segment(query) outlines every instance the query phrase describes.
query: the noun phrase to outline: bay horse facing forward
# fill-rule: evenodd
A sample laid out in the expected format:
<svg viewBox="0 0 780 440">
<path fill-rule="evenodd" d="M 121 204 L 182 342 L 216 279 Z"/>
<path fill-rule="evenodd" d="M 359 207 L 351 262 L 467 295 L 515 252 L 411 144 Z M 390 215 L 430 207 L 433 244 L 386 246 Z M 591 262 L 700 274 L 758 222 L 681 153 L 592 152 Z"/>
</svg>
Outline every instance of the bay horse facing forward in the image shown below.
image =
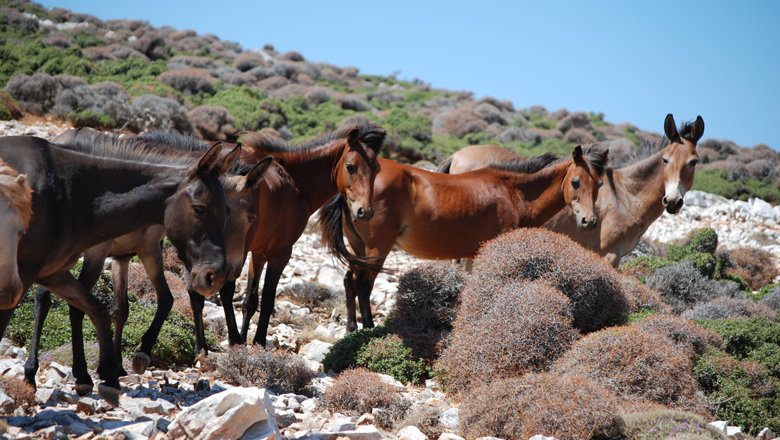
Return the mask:
<svg viewBox="0 0 780 440">
<path fill-rule="evenodd" d="M 631 164 L 620 168 L 607 168 L 606 173 L 606 184 L 600 188 L 596 206 L 599 223 L 595 233 L 584 233 L 579 230 L 566 209 L 559 213 L 542 227 L 567 235 L 582 246 L 594 251 L 615 267 L 619 265 L 622 258 L 636 247 L 641 237 L 653 222 L 665 211 L 673 215 L 682 209 L 684 195 L 692 187 L 698 156 L 695 146 L 703 135 L 705 126 L 702 118 L 698 115 L 694 122 L 681 124 L 679 131 L 671 113 L 664 120 L 664 131 L 669 144 L 663 141 L 643 147 Z M 488 166 L 498 156 L 520 158 L 514 153 L 494 145 L 467 147 L 453 154 L 443 165 L 444 171 L 453 174 L 461 173 Z"/>
<path fill-rule="evenodd" d="M 33 192 L 33 218 L 18 247 L 18 266 L 23 288 L 19 293 L 11 292 L 0 297 L 0 338 L 4 332 L 23 293 L 33 283 L 41 284 L 86 313 L 94 323 L 100 348 L 98 374 L 104 382 L 98 386 L 98 393 L 112 406 L 118 406 L 120 388 L 118 380 L 119 367 L 113 345 L 108 310 L 80 283 L 68 271 L 85 250 L 107 240 L 153 224 L 165 224 L 168 235 L 190 273 L 189 288 L 208 296 L 221 287 L 226 269 L 224 255 L 225 198 L 219 177 L 232 167 L 240 153 L 238 149 L 225 155 L 219 147 L 212 148 L 198 159 L 163 157 L 154 151 L 133 148 L 129 143 L 108 142 L 85 145 L 81 152 L 71 151 L 34 137 L 2 137 L 0 141 L 0 156 L 17 170 L 26 174 Z"/>
<path fill-rule="evenodd" d="M 594 205 L 607 157 L 606 151 L 591 148 L 585 153 L 578 145 L 568 160 L 553 162 L 556 157 L 547 154 L 525 162 L 506 163 L 456 176 L 431 172 L 383 159 L 379 160 L 381 169 L 374 183 L 374 215 L 370 220 L 356 217 L 344 190 L 322 209 L 319 220 L 323 242 L 339 257 L 349 262 L 349 269 L 344 279 L 348 313 L 348 330 L 357 329 L 355 297 L 359 298 L 363 327 L 373 327 L 369 298 L 376 276 L 394 245 L 417 257 L 428 259 L 473 258 L 482 243 L 506 231 L 520 227 L 540 226 L 567 205 L 572 207 L 576 223 L 582 229 L 593 229 L 596 225 Z M 344 234 L 356 255 L 349 254 L 343 242 Z"/>
<path fill-rule="evenodd" d="M 0 296 L 15 296 L 20 295 L 23 288 L 23 283 L 18 273 L 17 260 L 17 253 L 18 243 L 28 227 L 32 216 L 32 190 L 25 175 L 18 172 L 0 159 L 0 242 L 3 246 L 0 246 Z"/>
<path fill-rule="evenodd" d="M 361 121 L 346 126 L 312 140 L 296 144 L 289 144 L 279 137 L 268 133 L 250 133 L 240 139 L 245 150 L 242 159 L 249 163 L 268 157 L 274 157 L 274 167 L 283 177 L 275 183 L 262 182 L 256 198 L 258 218 L 252 225 L 246 238 L 246 250 L 252 253 L 247 290 L 242 307 L 243 319 L 240 335 L 232 315 L 232 301 L 236 284 L 227 282 L 219 294 L 226 314 L 230 344 L 246 343 L 251 319 L 258 307 L 259 283 L 263 268 L 267 264 L 261 299 L 258 327 L 253 340 L 255 344 L 265 345 L 268 326 L 273 311 L 277 286 L 282 273 L 291 256 L 293 245 L 305 230 L 309 217 L 340 190 L 345 191 L 355 210 L 354 215 L 360 218 L 368 218 L 373 211 L 372 202 L 374 176 L 379 170 L 377 159 L 385 138 L 385 131 L 375 124 Z"/>
</svg>

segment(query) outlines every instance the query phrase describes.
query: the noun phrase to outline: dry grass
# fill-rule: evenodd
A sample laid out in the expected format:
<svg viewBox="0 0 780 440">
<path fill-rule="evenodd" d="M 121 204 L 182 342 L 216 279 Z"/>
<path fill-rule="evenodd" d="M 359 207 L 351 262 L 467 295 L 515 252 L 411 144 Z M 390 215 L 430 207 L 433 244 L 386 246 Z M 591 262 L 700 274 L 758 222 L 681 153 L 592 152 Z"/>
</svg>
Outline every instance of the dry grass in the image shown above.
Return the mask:
<svg viewBox="0 0 780 440">
<path fill-rule="evenodd" d="M 250 346 L 232 349 L 223 354 L 213 355 L 216 366 L 217 372 L 222 379 L 228 383 L 239 386 L 256 386 L 269 388 L 279 393 L 293 392 L 297 394 L 310 394 L 308 387 L 314 375 L 300 356 L 281 351 L 268 351 L 261 347 Z"/>
<path fill-rule="evenodd" d="M 447 390 L 456 394 L 464 394 L 474 387 L 483 385 L 497 378 L 519 377 L 526 373 L 544 371 L 576 341 L 579 335 L 572 325 L 571 305 L 569 299 L 558 290 L 542 283 L 519 280 L 511 282 L 495 292 L 491 302 L 486 304 L 484 309 L 461 307 L 447 347 L 442 354 L 437 366 L 445 372 L 441 377 Z M 466 289 L 464 297 L 470 293 Z"/>
<path fill-rule="evenodd" d="M 748 247 L 742 247 L 729 251 L 729 258 L 732 267 L 727 268 L 726 273 L 730 275 L 736 275 L 741 277 L 746 280 L 753 290 L 757 290 L 766 285 L 771 283 L 780 273 L 778 271 L 771 254 L 763 249 Z"/>
<path fill-rule="evenodd" d="M 443 433 L 445 428 L 440 423 L 441 410 L 425 404 L 413 406 L 408 410 L 403 418 L 395 424 L 395 429 L 399 430 L 407 426 L 415 426 L 430 439 L 437 439 Z"/>
<path fill-rule="evenodd" d="M 686 311 L 681 315 L 685 318 L 699 320 L 730 319 L 737 319 L 758 317 L 770 319 L 776 319 L 777 313 L 766 305 L 747 298 L 739 298 L 719 297 L 702 304 L 698 304 L 693 308 Z"/>
<path fill-rule="evenodd" d="M 509 439 L 526 439 L 536 434 L 541 434 L 563 440 L 603 439 L 618 438 L 622 434 L 623 423 L 618 414 L 618 402 L 608 389 L 580 375 L 558 375 L 545 373 L 541 374 L 530 374 L 518 379 L 500 379 L 476 390 L 465 399 L 460 409 L 460 424 L 465 438 L 476 438 L 484 436 L 491 436 Z"/>
<path fill-rule="evenodd" d="M 679 440 L 684 439 L 726 440 L 725 436 L 712 426 L 702 417 L 692 413 L 665 409 L 657 409 L 648 411 L 632 413 L 623 415 L 625 426 L 625 433 L 627 440 L 646 440 L 658 438 L 667 439 L 671 438 Z"/>
<path fill-rule="evenodd" d="M 544 281 L 563 292 L 571 301 L 575 327 L 585 333 L 625 322 L 630 308 L 621 286 L 619 274 L 596 254 L 583 248 L 566 237 L 550 231 L 532 228 L 522 228 L 499 236 L 483 245 L 474 263 L 474 273 L 467 281 L 462 298 L 463 307 L 484 310 L 491 302 L 495 291 L 515 279 Z"/>
<path fill-rule="evenodd" d="M 672 309 L 663 299 L 658 291 L 649 287 L 633 276 L 625 275 L 620 276 L 620 282 L 629 304 L 630 310 L 633 313 L 644 311 L 650 311 L 662 313 L 671 313 Z"/>
<path fill-rule="evenodd" d="M 691 361 L 705 353 L 710 347 L 723 348 L 723 341 L 719 335 L 711 330 L 705 329 L 693 322 L 673 315 L 657 314 L 649 317 L 637 324 L 637 328 L 642 332 L 655 335 L 661 335 L 665 336 L 671 340 L 675 347 L 687 354 Z"/>
<path fill-rule="evenodd" d="M 701 405 L 696 395 L 697 385 L 692 373 L 692 364 L 686 353 L 676 348 L 670 339 L 664 335 L 644 333 L 635 326 L 625 326 L 606 329 L 589 335 L 580 340 L 553 365 L 552 371 L 560 373 L 582 374 L 612 390 L 619 398 L 630 401 L 649 401 L 684 409 L 696 409 Z"/>
<path fill-rule="evenodd" d="M 383 382 L 378 375 L 362 368 L 358 368 L 343 371 L 338 377 L 334 383 L 323 395 L 323 402 L 330 411 L 351 411 L 359 414 L 370 413 L 373 408 L 387 408 L 400 397 L 394 387 Z"/>
<path fill-rule="evenodd" d="M 35 403 L 35 389 L 21 378 L 13 376 L 0 376 L 0 387 L 5 393 L 7 395 L 14 400 L 16 406 L 29 407 L 33 406 Z"/>
</svg>

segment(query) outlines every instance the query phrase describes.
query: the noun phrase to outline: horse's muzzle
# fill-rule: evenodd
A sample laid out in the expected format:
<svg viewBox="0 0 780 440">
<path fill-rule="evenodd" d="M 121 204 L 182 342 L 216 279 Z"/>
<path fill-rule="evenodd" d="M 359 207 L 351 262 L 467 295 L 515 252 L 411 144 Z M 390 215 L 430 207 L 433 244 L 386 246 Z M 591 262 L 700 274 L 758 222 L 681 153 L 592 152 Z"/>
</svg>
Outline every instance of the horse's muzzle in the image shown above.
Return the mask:
<svg viewBox="0 0 780 440">
<path fill-rule="evenodd" d="M 679 212 L 682 208 L 684 204 L 683 198 L 679 198 L 669 199 L 663 196 L 662 203 L 665 207 L 667 212 L 671 214 L 675 214 Z"/>
<path fill-rule="evenodd" d="M 201 265 L 193 267 L 191 274 L 188 288 L 203 296 L 208 297 L 214 294 L 221 288 L 224 283 L 226 278 L 224 272 L 220 270 L 215 266 L 210 266 Z"/>
<path fill-rule="evenodd" d="M 374 210 L 370 208 L 369 208 L 360 207 L 355 210 L 354 214 L 354 218 L 359 221 L 366 221 L 370 220 L 373 216 L 374 214 Z"/>
<path fill-rule="evenodd" d="M 582 216 L 578 223 L 578 227 L 580 230 L 587 231 L 592 230 L 596 227 L 597 223 L 597 216 L 587 217 Z"/>
</svg>

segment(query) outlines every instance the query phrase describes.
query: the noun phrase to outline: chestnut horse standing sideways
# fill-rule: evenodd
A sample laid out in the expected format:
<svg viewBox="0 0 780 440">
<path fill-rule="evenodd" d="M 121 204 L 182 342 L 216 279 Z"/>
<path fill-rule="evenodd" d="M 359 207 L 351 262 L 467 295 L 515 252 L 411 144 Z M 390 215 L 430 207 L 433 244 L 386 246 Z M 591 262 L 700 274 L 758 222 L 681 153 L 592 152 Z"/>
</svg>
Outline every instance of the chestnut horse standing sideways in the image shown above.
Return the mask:
<svg viewBox="0 0 780 440">
<path fill-rule="evenodd" d="M 232 313 L 234 283 L 226 283 L 219 295 L 226 314 L 230 344 L 238 344 L 247 340 L 250 321 L 258 306 L 258 288 L 263 266 L 267 263 L 265 279 L 262 291 L 258 328 L 253 340 L 255 344 L 265 345 L 268 325 L 273 312 L 277 285 L 283 270 L 291 256 L 293 246 L 303 232 L 311 215 L 340 190 L 346 192 L 356 211 L 357 216 L 370 216 L 374 177 L 379 170 L 377 157 L 385 138 L 384 129 L 367 122 L 359 122 L 300 144 L 289 145 L 279 137 L 265 133 L 251 133 L 241 139 L 245 151 L 242 157 L 248 163 L 269 156 L 274 158 L 274 166 L 282 175 L 281 181 L 274 184 L 262 183 L 255 201 L 259 217 L 252 225 L 246 238 L 246 250 L 252 252 L 247 292 L 244 299 L 242 329 L 239 335 Z"/>
<path fill-rule="evenodd" d="M 373 202 L 375 211 L 373 217 L 357 217 L 347 192 L 343 191 L 322 209 L 319 220 L 324 243 L 337 255 L 350 263 L 344 280 L 347 302 L 349 331 L 356 329 L 355 295 L 359 298 L 363 327 L 373 327 L 369 298 L 376 276 L 394 244 L 416 257 L 431 259 L 471 258 L 477 253 L 481 243 L 513 228 L 540 226 L 565 206 L 572 206 L 579 228 L 592 229 L 597 224 L 593 208 L 607 158 L 607 151 L 590 149 L 585 154 L 578 145 L 569 159 L 551 164 L 555 156 L 544 155 L 526 162 L 504 164 L 455 176 L 431 172 L 384 159 L 380 160 L 381 171 L 376 177 Z M 350 255 L 343 242 L 344 234 L 357 255 Z"/>
<path fill-rule="evenodd" d="M 138 255 L 155 290 L 157 300 L 155 316 L 141 339 L 141 346 L 133 357 L 133 370 L 137 373 L 143 373 L 151 361 L 151 353 L 163 324 L 171 309 L 174 300 L 164 276 L 162 250 L 160 244 L 165 234 L 165 226 L 155 224 L 91 247 L 84 252 L 84 262 L 78 279 L 89 291 L 93 288 L 102 271 L 106 257 L 112 256 L 112 273 L 114 296 L 114 348 L 121 363 L 122 339 L 123 329 L 128 317 L 129 306 L 127 292 L 129 262 L 133 255 Z M 237 163 L 228 174 L 220 177 L 225 193 L 227 216 L 225 228 L 225 244 L 227 264 L 227 280 L 234 280 L 240 274 L 244 258 L 244 237 L 255 215 L 253 199 L 253 190 L 263 176 L 271 162 L 271 157 L 249 167 Z M 176 133 L 152 132 L 133 139 L 126 139 L 120 142 L 135 142 L 139 148 L 153 148 L 162 153 L 168 152 L 176 157 L 186 152 L 195 160 L 208 149 L 206 144 L 192 137 Z M 71 305 L 69 311 L 72 331 L 73 371 L 76 381 L 76 390 L 79 395 L 85 395 L 92 391 L 92 381 L 88 373 L 83 348 L 83 312 Z M 43 326 L 51 304 L 50 292 L 39 286 L 35 299 L 35 327 L 25 368 L 25 379 L 34 386 L 38 367 L 38 349 Z M 51 142 L 81 145 L 88 145 L 112 137 L 91 129 L 70 130 L 55 138 Z M 203 307 L 203 296 L 190 290 L 190 298 L 194 308 Z M 196 354 L 205 343 L 205 339 L 196 338 Z M 227 152 L 236 148 L 235 144 L 222 143 L 223 150 Z M 195 318 L 196 335 L 203 323 Z M 193 318 L 202 317 L 202 313 L 193 313 Z"/>
<path fill-rule="evenodd" d="M 13 296 L 20 295 L 23 285 L 18 273 L 17 260 L 17 253 L 18 243 L 28 227 L 32 216 L 32 190 L 24 174 L 19 173 L 0 159 L 0 244 L 0 296 Z"/>
<path fill-rule="evenodd" d="M 33 192 L 33 217 L 28 230 L 19 243 L 17 261 L 23 290 L 0 296 L 0 338 L 4 332 L 23 293 L 33 282 L 43 285 L 86 313 L 94 323 L 100 348 L 98 374 L 105 382 L 98 387 L 99 394 L 111 405 L 118 406 L 120 388 L 118 380 L 119 366 L 113 346 L 108 310 L 80 283 L 68 272 L 84 250 L 107 240 L 153 224 L 165 224 L 168 235 L 190 273 L 189 288 L 208 296 L 221 287 L 225 276 L 224 231 L 226 211 L 224 195 L 219 177 L 232 167 L 240 153 L 238 149 L 225 155 L 220 147 L 212 148 L 195 161 L 190 157 L 173 158 L 123 142 L 94 143 L 77 152 L 58 147 L 42 139 L 33 137 L 0 137 L 0 156 L 16 169 L 26 174 Z"/>
<path fill-rule="evenodd" d="M 679 212 L 683 205 L 683 197 L 692 185 L 698 157 L 696 146 L 704 131 L 704 122 L 700 115 L 693 123 L 683 123 L 678 132 L 672 113 L 665 117 L 664 130 L 669 142 L 665 147 L 662 142 L 642 150 L 639 154 L 647 156 L 626 167 L 606 170 L 607 184 L 600 189 L 596 208 L 600 223 L 594 233 L 581 233 L 565 209 L 542 226 L 566 235 L 583 246 L 600 254 L 616 268 L 624 256 L 633 250 L 646 230 L 665 210 L 672 214 Z M 469 146 L 455 153 L 441 167 L 453 175 L 487 166 L 499 155 L 518 158 L 516 154 L 497 146 Z"/>
</svg>

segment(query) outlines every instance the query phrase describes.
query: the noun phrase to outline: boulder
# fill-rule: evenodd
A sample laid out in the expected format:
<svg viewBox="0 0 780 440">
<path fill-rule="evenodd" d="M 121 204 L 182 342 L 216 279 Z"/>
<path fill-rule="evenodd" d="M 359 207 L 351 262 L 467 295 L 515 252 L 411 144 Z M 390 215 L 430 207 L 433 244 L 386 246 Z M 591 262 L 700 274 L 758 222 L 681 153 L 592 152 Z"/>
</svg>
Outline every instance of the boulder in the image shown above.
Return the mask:
<svg viewBox="0 0 780 440">
<path fill-rule="evenodd" d="M 398 431 L 397 436 L 398 440 L 428 440 L 428 437 L 423 433 L 415 426 L 407 426 Z"/>
<path fill-rule="evenodd" d="M 169 426 L 168 435 L 174 438 L 208 439 L 231 438 L 241 438 L 251 429 L 252 434 L 251 438 L 281 438 L 275 419 L 274 410 L 266 390 L 254 387 L 235 387 L 204 399 L 185 409 L 179 414 L 175 418 Z"/>
<path fill-rule="evenodd" d="M 312 340 L 312 341 L 304 345 L 299 353 L 307 360 L 313 361 L 321 363 L 328 352 L 333 345 L 332 343 L 329 343 L 318 340 Z"/>
</svg>

